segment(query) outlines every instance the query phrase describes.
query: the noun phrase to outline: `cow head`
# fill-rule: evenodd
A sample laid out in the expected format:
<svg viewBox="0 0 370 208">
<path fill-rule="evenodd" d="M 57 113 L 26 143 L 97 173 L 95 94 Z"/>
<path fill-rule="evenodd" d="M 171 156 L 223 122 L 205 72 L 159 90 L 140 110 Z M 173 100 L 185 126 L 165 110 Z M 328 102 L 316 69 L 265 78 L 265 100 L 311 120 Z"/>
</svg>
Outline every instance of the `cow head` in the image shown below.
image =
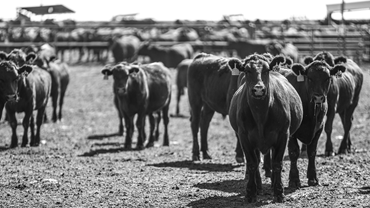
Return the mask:
<svg viewBox="0 0 370 208">
<path fill-rule="evenodd" d="M 0 52 L 0 61 L 10 61 L 12 62 L 19 67 L 20 67 L 27 63 L 31 63 L 32 65 L 33 61 L 37 58 L 37 55 L 33 53 L 26 55 L 26 53 L 19 49 L 14 49 L 9 54 L 3 53 L 5 52 Z"/>
<path fill-rule="evenodd" d="M 305 77 L 300 81 L 305 83 L 308 92 L 308 96 L 310 100 L 310 103 L 314 104 L 315 111 L 313 115 L 317 115 L 319 110 L 322 109 L 323 104 L 326 104 L 327 96 L 332 79 L 333 76 L 340 76 L 346 70 L 345 66 L 341 65 L 342 64 L 331 66 L 324 61 L 314 61 L 308 65 L 304 67 L 303 65 L 299 64 L 293 64 L 292 69 L 296 75 Z"/>
<path fill-rule="evenodd" d="M 130 76 L 136 76 L 139 71 L 140 70 L 138 65 L 134 64 L 129 64 L 125 62 L 122 62 L 114 66 L 105 66 L 102 72 L 104 76 L 108 76 L 113 75 L 114 81 L 114 92 L 120 95 L 128 94 L 127 93 L 128 85 Z"/>
<path fill-rule="evenodd" d="M 333 55 L 329 52 L 324 51 L 319 53 L 314 57 L 313 58 L 309 56 L 304 58 L 304 63 L 307 65 L 313 62 L 314 61 L 323 61 L 325 62 L 332 67 L 335 65 L 334 59 L 335 60 Z"/>
<path fill-rule="evenodd" d="M 32 66 L 27 65 L 23 65 L 23 66 L 19 68 L 13 61 L 1 61 L 0 64 L 0 95 L 2 99 L 8 102 L 14 102 L 18 100 L 18 82 L 22 80 L 23 81 L 26 76 L 33 70 Z"/>
<path fill-rule="evenodd" d="M 235 67 L 241 71 L 245 73 L 245 84 L 247 88 L 248 93 L 252 98 L 259 99 L 264 99 L 267 95 L 269 84 L 269 75 L 270 71 L 275 71 L 277 66 L 285 62 L 285 57 L 281 56 L 274 57 L 271 61 L 266 57 L 262 55 L 254 54 L 249 56 L 241 62 L 237 59 L 233 59 L 229 60 L 228 64 L 231 69 Z"/>
</svg>

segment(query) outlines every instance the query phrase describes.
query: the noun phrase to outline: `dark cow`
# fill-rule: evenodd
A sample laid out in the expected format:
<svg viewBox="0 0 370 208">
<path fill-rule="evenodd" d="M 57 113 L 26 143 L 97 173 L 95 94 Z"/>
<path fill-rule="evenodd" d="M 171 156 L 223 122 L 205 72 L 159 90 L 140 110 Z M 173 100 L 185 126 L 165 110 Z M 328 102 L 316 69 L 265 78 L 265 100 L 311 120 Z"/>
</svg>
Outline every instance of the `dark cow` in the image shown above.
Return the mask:
<svg viewBox="0 0 370 208">
<path fill-rule="evenodd" d="M 258 190 L 262 188 L 261 176 L 259 172 L 260 152 L 267 154 L 272 148 L 272 161 L 273 171 L 272 184 L 276 201 L 279 202 L 284 202 L 283 185 L 281 180 L 282 164 L 284 153 L 289 136 L 297 130 L 301 123 L 303 116 L 303 109 L 301 100 L 297 92 L 287 80 L 282 75 L 275 71 L 275 64 L 285 61 L 283 57 L 275 58 L 271 62 L 267 58 L 261 55 L 253 54 L 242 61 L 233 59 L 228 62 L 229 68 L 234 66 L 245 73 L 245 77 L 244 82 L 235 93 L 230 103 L 229 118 L 232 127 L 237 135 L 242 147 L 247 162 L 246 167 L 246 172 L 249 176 L 246 191 L 246 201 L 255 203 Z"/>
<path fill-rule="evenodd" d="M 328 95 L 327 94 L 328 107 L 327 118 L 325 126 L 325 130 L 327 137 L 325 153 L 326 156 L 334 155 L 331 137 L 333 121 L 336 113 L 338 113 L 342 122 L 344 130 L 344 135 L 337 154 L 345 154 L 351 150 L 351 145 L 350 130 L 352 126 L 353 115 L 354 111 L 358 104 L 363 81 L 363 73 L 360 67 L 352 60 L 342 56 L 335 58 L 328 52 L 321 52 L 313 58 L 307 57 L 305 60 L 306 65 L 314 60 L 322 60 L 332 67 L 336 64 L 342 64 L 347 70 L 342 74 L 340 78 L 334 77 L 332 79 Z"/>
<path fill-rule="evenodd" d="M 317 151 L 317 144 L 324 127 L 324 118 L 328 109 L 328 95 L 330 88 L 332 82 L 346 70 L 345 66 L 341 65 L 336 65 L 333 67 L 322 61 L 314 61 L 305 67 L 300 64 L 293 64 L 292 69 L 280 69 L 280 73 L 285 76 L 298 93 L 302 101 L 304 114 L 303 120 L 299 128 L 291 137 L 288 144 L 288 148 L 291 165 L 289 176 L 289 186 L 293 188 L 300 187 L 301 185 L 299 177 L 299 172 L 297 166 L 297 162 L 299 155 L 299 147 L 297 139 L 307 146 L 308 163 L 307 176 L 309 186 L 314 186 L 319 184 L 319 181 L 317 177 L 315 160 Z"/>
<path fill-rule="evenodd" d="M 145 135 L 144 128 L 146 115 L 149 115 L 150 125 L 150 138 L 147 147 L 153 146 L 156 139 L 153 134 L 155 127 L 155 120 L 153 114 L 161 111 L 164 122 L 164 137 L 163 146 L 169 146 L 168 129 L 169 117 L 168 113 L 171 97 L 171 82 L 170 71 L 161 63 L 153 63 L 145 65 L 136 65 L 123 62 L 113 66 L 106 66 L 101 72 L 106 76 L 113 75 L 114 81 L 113 85 L 114 97 L 114 103 L 117 108 L 120 121 L 119 128 L 119 133 L 123 134 L 123 126 L 122 119 L 125 118 L 126 134 L 125 148 L 131 149 L 132 137 L 134 129 L 133 120 L 135 115 L 137 114 L 137 119 L 136 124 L 138 131 L 138 138 L 137 149 L 144 149 Z"/>
<path fill-rule="evenodd" d="M 185 87 L 187 87 L 187 77 L 188 69 L 193 60 L 191 59 L 184 59 L 177 67 L 176 83 L 177 89 L 177 97 L 176 112 L 176 116 L 180 116 L 180 100 L 182 95 L 184 95 L 185 91 Z"/>
<path fill-rule="evenodd" d="M 228 114 L 229 104 L 232 94 L 228 92 L 237 90 L 230 86 L 231 71 L 227 70 L 229 58 L 225 58 L 204 53 L 199 53 L 193 60 L 188 69 L 188 96 L 190 107 L 191 119 L 190 117 L 193 140 L 192 157 L 194 161 L 200 160 L 200 154 L 198 140 L 198 132 L 200 127 L 201 145 L 201 150 L 203 154 L 203 159 L 212 159 L 208 152 L 208 146 L 207 137 L 209 124 L 215 112 L 221 113 L 224 117 Z M 243 161 L 243 153 L 241 150 L 239 142 L 237 140 L 236 159 L 239 163 Z"/>
<path fill-rule="evenodd" d="M 192 46 L 188 43 L 176 44 L 168 48 L 152 44 L 151 42 L 146 42 L 141 45 L 138 55 L 148 56 L 150 58 L 151 62 L 162 62 L 166 67 L 171 68 L 176 68 L 181 61 L 185 59 L 189 59 L 192 58 L 194 52 Z"/>
<path fill-rule="evenodd" d="M 18 146 L 18 139 L 16 130 L 17 124 L 16 113 L 24 112 L 25 114 L 22 122 L 24 129 L 22 144 L 21 146 L 24 147 L 28 144 L 28 127 L 31 127 L 31 139 L 30 146 L 38 146 L 40 142 L 40 130 L 43 122 L 43 118 L 50 94 L 51 88 L 51 78 L 49 73 L 39 67 L 20 63 L 31 62 L 36 58 L 36 54 L 30 54 L 26 56 L 24 52 L 19 49 L 8 54 L 1 52 L 0 55 L 0 74 L 1 72 L 0 81 L 1 85 L 0 90 L 2 101 L 6 100 L 6 105 L 5 105 L 9 121 L 12 131 L 11 148 Z M 36 126 L 37 124 L 36 136 L 34 129 L 34 120 L 33 111 L 37 110 Z M 1 104 L 2 107 L 5 104 Z"/>
<path fill-rule="evenodd" d="M 52 122 L 62 121 L 62 110 L 64 102 L 64 99 L 67 88 L 70 81 L 68 66 L 66 63 L 59 60 L 55 60 L 56 58 L 56 53 L 55 48 L 48 44 L 45 44 L 38 48 L 33 47 L 29 47 L 24 49 L 28 52 L 33 52 L 38 54 L 37 59 L 33 62 L 41 68 L 47 70 L 50 74 L 52 79 L 52 83 L 51 94 L 53 111 L 52 112 Z M 47 117 L 45 113 L 45 120 L 47 120 Z M 59 111 L 57 110 L 59 104 Z"/>
<path fill-rule="evenodd" d="M 109 39 L 109 47 L 111 52 L 112 52 L 114 60 L 116 64 L 123 61 L 131 62 L 136 61 L 141 42 L 139 38 L 135 36 L 131 35 L 123 35 L 125 36 L 118 37 L 116 36 L 111 39 Z"/>
</svg>

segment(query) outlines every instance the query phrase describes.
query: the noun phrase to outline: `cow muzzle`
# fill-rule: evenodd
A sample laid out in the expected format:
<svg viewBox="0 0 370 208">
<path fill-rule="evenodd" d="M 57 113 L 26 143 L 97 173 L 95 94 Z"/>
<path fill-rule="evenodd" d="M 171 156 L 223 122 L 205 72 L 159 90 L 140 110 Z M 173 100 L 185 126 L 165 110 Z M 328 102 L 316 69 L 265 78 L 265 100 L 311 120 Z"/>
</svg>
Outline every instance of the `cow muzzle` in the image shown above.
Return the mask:
<svg viewBox="0 0 370 208">
<path fill-rule="evenodd" d="M 260 85 L 255 85 L 252 89 L 252 95 L 256 98 L 261 98 L 265 96 L 266 92 L 266 90 L 264 86 Z"/>
<path fill-rule="evenodd" d="M 312 101 L 314 104 L 314 116 L 317 116 L 323 108 L 322 107 L 326 100 L 325 96 L 323 95 L 314 95 L 313 94 Z"/>
<path fill-rule="evenodd" d="M 127 91 L 126 88 L 122 87 L 118 87 L 117 89 L 117 93 L 123 95 L 124 93 L 125 95 Z"/>
</svg>

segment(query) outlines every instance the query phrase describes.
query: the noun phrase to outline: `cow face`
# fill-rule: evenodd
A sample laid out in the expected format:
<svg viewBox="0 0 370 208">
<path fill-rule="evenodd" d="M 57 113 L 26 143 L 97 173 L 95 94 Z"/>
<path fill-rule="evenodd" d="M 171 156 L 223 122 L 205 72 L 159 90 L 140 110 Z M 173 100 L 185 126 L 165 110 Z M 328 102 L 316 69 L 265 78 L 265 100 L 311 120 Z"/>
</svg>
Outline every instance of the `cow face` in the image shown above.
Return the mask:
<svg viewBox="0 0 370 208">
<path fill-rule="evenodd" d="M 118 94 L 119 95 L 123 95 L 127 94 L 128 85 L 130 81 L 129 80 L 130 76 L 136 76 L 136 75 L 139 71 L 139 66 L 137 65 L 132 64 L 128 64 L 124 62 L 121 63 L 116 65 L 112 67 L 106 66 L 102 71 L 102 73 L 106 76 L 113 75 L 114 81 L 114 92 Z"/>
<path fill-rule="evenodd" d="M 268 91 L 269 75 L 270 68 L 266 59 L 262 59 L 261 57 L 255 56 L 253 55 L 252 57 L 248 57 L 245 61 L 243 67 L 243 72 L 244 72 L 246 76 L 244 77 L 246 78 L 245 82 L 248 89 L 248 92 L 251 97 L 258 99 L 263 99 L 266 95 L 267 89 Z"/>
<path fill-rule="evenodd" d="M 18 98 L 18 82 L 21 77 L 18 72 L 16 64 L 11 61 L 1 61 L 0 64 L 0 93 L 1 99 L 2 99 L 6 101 L 16 101 Z"/>
<path fill-rule="evenodd" d="M 340 76 L 341 73 L 345 71 L 346 68 L 342 65 L 336 65 L 332 67 L 324 61 L 315 61 L 304 67 L 299 64 L 294 64 L 292 67 L 293 71 L 298 75 L 304 75 L 304 82 L 306 85 L 307 90 L 309 99 L 310 99 L 310 103 L 314 104 L 315 109 L 322 109 L 322 105 L 326 103 L 328 91 L 334 75 L 335 76 Z M 320 108 L 316 108 L 317 106 L 321 106 Z M 317 115 L 317 112 L 314 113 Z"/>
</svg>

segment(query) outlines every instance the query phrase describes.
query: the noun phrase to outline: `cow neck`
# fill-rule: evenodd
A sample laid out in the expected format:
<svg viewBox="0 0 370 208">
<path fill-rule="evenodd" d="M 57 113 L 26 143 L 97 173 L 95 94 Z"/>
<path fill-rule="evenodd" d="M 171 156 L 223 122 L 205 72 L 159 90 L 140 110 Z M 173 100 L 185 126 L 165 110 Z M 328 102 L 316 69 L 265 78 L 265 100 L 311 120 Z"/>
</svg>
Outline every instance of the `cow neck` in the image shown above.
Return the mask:
<svg viewBox="0 0 370 208">
<path fill-rule="evenodd" d="M 229 109 L 231 101 L 232 98 L 234 94 L 238 88 L 238 83 L 239 75 L 231 75 L 230 81 L 227 94 L 227 109 Z"/>
<path fill-rule="evenodd" d="M 268 118 L 270 107 L 274 101 L 274 99 L 271 95 L 271 90 L 268 83 L 268 85 L 266 85 L 267 88 L 265 97 L 262 99 L 257 99 L 248 94 L 247 97 L 249 107 L 254 120 L 256 123 L 260 137 L 263 138 L 264 134 L 264 128 L 263 128 L 268 119 Z M 249 90 L 248 88 L 248 92 L 249 94 Z"/>
</svg>

